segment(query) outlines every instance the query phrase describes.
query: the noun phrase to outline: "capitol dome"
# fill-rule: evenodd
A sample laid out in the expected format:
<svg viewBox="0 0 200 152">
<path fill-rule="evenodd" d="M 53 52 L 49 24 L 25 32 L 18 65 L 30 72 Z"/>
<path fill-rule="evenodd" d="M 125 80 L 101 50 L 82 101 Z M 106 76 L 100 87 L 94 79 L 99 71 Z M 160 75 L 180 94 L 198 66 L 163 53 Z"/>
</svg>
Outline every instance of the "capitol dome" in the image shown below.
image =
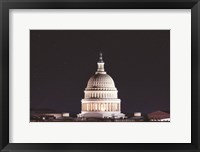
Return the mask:
<svg viewBox="0 0 200 152">
<path fill-rule="evenodd" d="M 81 102 L 82 110 L 80 114 L 78 114 L 78 117 L 92 117 L 109 118 L 113 117 L 118 118 L 123 118 L 126 116 L 125 115 L 121 113 L 121 101 L 118 97 L 118 92 L 114 82 L 112 78 L 105 72 L 103 59 L 102 58 L 102 53 L 100 53 L 100 57 L 98 63 L 97 62 L 98 67 L 96 73 L 91 77 L 90 78 L 87 84 L 87 86 L 84 92 L 84 98 Z"/>
<path fill-rule="evenodd" d="M 98 74 L 93 75 L 89 80 L 87 84 L 87 86 L 86 90 L 116 90 L 114 81 L 113 80 L 108 74 L 102 74 L 96 73 Z"/>
</svg>

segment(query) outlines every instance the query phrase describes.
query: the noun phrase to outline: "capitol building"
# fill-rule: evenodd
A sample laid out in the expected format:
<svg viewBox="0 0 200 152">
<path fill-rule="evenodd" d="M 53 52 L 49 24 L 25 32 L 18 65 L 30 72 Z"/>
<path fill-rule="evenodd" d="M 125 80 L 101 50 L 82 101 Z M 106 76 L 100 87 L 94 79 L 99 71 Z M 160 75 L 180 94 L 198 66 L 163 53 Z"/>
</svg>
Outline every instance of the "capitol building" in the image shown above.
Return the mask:
<svg viewBox="0 0 200 152">
<path fill-rule="evenodd" d="M 113 80 L 105 71 L 104 66 L 104 62 L 102 57 L 102 53 L 100 53 L 99 61 L 97 63 L 98 67 L 96 73 L 89 80 L 87 84 L 87 86 L 84 92 L 84 99 L 81 100 L 81 113 L 77 115 L 78 117 L 85 118 L 91 118 L 89 117 L 98 118 L 125 118 L 125 114 L 121 113 L 121 101 L 118 97 L 118 91 Z"/>
</svg>

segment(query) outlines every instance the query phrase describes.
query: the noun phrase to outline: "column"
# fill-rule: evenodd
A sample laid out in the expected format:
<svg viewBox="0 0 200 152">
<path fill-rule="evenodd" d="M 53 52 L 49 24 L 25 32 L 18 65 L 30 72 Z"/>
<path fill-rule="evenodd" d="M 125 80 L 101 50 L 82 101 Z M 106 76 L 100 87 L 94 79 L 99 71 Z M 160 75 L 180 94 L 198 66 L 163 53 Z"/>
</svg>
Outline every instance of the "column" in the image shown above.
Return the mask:
<svg viewBox="0 0 200 152">
<path fill-rule="evenodd" d="M 99 104 L 95 103 L 95 111 L 98 111 L 98 107 L 96 106 Z"/>
<path fill-rule="evenodd" d="M 108 103 L 106 103 L 106 111 L 108 111 Z"/>
<path fill-rule="evenodd" d="M 90 103 L 90 111 L 92 111 L 92 103 Z"/>
<path fill-rule="evenodd" d="M 119 111 L 119 103 L 117 103 L 117 111 Z"/>
<path fill-rule="evenodd" d="M 88 111 L 88 104 L 86 102 L 86 111 Z"/>
<path fill-rule="evenodd" d="M 99 111 L 101 111 L 101 103 L 99 103 Z"/>
<path fill-rule="evenodd" d="M 94 111 L 96 111 L 96 103 L 92 104 L 94 105 Z"/>
</svg>

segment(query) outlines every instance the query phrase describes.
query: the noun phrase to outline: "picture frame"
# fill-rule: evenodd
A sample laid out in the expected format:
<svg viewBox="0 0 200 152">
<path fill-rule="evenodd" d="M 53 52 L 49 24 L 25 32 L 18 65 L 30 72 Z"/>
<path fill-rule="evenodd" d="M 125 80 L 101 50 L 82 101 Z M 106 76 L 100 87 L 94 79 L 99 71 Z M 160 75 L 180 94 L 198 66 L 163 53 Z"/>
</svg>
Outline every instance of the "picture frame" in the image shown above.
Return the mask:
<svg viewBox="0 0 200 152">
<path fill-rule="evenodd" d="M 199 17 L 200 15 L 200 4 L 199 0 L 165 0 L 161 1 L 155 0 L 108 0 L 107 1 L 101 0 L 83 0 L 85 1 L 77 0 L 62 0 L 64 1 L 49 0 L 1 0 L 0 5 L 0 26 L 0 33 L 1 37 L 0 50 L 0 82 L 1 86 L 0 97 L 0 136 L 1 134 L 0 143 L 0 147 L 1 151 L 68 151 L 72 150 L 81 151 L 87 151 L 91 150 L 96 151 L 129 151 L 127 150 L 136 151 L 142 151 L 140 152 L 157 150 L 162 151 L 192 151 L 200 151 L 200 112 L 199 93 L 200 82 L 199 71 L 200 73 L 199 64 L 200 57 L 199 53 L 200 21 Z M 51 143 L 9 143 L 9 74 L 9 9 L 191 9 L 191 40 L 192 38 L 191 47 L 191 57 L 192 61 L 191 74 L 192 78 L 191 87 L 192 105 L 191 114 L 192 118 L 191 129 L 191 143 L 119 143 Z"/>
</svg>

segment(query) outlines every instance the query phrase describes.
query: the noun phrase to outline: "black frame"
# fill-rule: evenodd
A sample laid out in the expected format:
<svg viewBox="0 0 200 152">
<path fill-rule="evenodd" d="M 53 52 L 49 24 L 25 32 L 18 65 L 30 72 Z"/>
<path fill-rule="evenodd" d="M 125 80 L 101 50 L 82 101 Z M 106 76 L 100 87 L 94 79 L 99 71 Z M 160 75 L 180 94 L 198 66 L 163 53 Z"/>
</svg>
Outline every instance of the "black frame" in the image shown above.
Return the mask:
<svg viewBox="0 0 200 152">
<path fill-rule="evenodd" d="M 145 151 L 152 151 L 156 150 L 163 151 L 183 151 L 190 152 L 200 151 L 200 103 L 199 101 L 200 93 L 199 89 L 200 85 L 200 76 L 198 76 L 200 72 L 198 68 L 200 60 L 200 4 L 199 0 L 95 0 L 34 0 L 0 0 L 0 69 L 0 136 L 0 149 L 3 151 L 62 151 L 67 150 L 87 151 L 91 150 L 108 151 L 112 150 L 115 151 L 122 151 L 127 150 L 144 152 Z M 130 144 L 126 143 L 120 144 L 114 143 L 110 144 L 106 143 L 84 144 L 75 143 L 57 144 L 49 144 L 45 143 L 40 144 L 34 143 L 35 144 L 21 143 L 9 143 L 9 9 L 75 9 L 81 9 L 147 9 L 191 9 L 191 22 L 192 30 L 191 28 L 192 44 L 192 74 L 192 91 L 191 89 L 192 97 L 192 131 L 191 129 L 192 142 L 187 144 L 181 143 L 172 143 L 160 144 L 156 143 L 152 144 L 143 144 L 145 143 L 137 144 Z"/>
</svg>

